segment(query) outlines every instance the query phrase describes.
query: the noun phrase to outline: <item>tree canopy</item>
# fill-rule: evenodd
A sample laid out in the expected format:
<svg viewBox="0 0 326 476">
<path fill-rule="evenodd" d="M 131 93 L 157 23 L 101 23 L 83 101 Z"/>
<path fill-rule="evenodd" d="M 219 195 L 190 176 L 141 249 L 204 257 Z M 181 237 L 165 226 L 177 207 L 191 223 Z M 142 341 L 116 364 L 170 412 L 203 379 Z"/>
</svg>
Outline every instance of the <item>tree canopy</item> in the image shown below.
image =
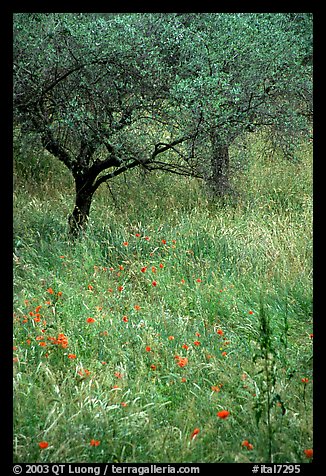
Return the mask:
<svg viewBox="0 0 326 476">
<path fill-rule="evenodd" d="M 93 195 L 101 184 L 135 167 L 143 167 L 149 170 L 159 169 L 178 174 L 210 178 L 221 193 L 228 190 L 228 149 L 237 136 L 266 125 L 289 152 L 294 137 L 306 132 L 311 127 L 312 105 L 312 15 L 308 13 L 167 13 L 94 14 L 58 13 L 22 13 L 14 15 L 14 120 L 24 133 L 36 133 L 40 136 L 43 147 L 66 165 L 74 177 L 76 186 L 76 204 L 70 219 L 71 232 L 75 234 L 86 225 Z"/>
</svg>

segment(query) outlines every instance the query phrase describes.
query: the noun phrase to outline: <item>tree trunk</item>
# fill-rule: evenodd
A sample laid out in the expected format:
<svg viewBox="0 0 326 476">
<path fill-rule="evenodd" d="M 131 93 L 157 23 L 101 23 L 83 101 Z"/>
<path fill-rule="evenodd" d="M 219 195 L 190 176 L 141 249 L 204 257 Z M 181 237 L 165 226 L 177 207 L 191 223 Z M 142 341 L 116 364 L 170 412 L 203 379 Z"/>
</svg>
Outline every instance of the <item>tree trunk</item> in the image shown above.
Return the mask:
<svg viewBox="0 0 326 476">
<path fill-rule="evenodd" d="M 223 195 L 230 191 L 231 189 L 229 181 L 229 152 L 228 145 L 219 139 L 214 131 L 211 135 L 211 174 L 209 180 L 209 182 L 214 192 L 218 195 Z"/>
<path fill-rule="evenodd" d="M 69 233 L 71 237 L 76 238 L 80 233 L 86 229 L 88 222 L 93 195 L 95 191 L 90 182 L 87 178 L 75 177 L 75 204 L 74 209 L 68 220 L 69 226 Z"/>
</svg>

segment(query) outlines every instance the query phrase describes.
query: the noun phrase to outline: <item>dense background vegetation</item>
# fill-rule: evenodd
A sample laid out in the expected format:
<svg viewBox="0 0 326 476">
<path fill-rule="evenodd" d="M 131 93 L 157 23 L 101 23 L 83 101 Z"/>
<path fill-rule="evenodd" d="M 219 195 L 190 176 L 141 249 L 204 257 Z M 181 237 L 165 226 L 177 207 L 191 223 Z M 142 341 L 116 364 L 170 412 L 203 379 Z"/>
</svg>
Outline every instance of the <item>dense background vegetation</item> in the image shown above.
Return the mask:
<svg viewBox="0 0 326 476">
<path fill-rule="evenodd" d="M 77 15 L 55 14 L 20 14 L 16 17 L 14 175 L 14 459 L 18 462 L 309 462 L 312 456 L 312 218 L 311 19 L 309 14 L 180 14 Z M 85 221 L 81 220 L 76 177 L 82 175 L 92 191 Z"/>
</svg>

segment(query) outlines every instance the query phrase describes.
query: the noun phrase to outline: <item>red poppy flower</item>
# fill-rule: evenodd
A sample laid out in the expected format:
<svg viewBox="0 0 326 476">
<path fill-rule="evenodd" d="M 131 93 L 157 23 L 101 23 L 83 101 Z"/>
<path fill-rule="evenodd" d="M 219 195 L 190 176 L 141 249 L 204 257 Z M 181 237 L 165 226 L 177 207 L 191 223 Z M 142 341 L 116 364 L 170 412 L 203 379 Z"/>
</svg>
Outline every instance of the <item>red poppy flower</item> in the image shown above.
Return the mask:
<svg viewBox="0 0 326 476">
<path fill-rule="evenodd" d="M 191 440 L 195 439 L 195 437 L 199 434 L 200 430 L 199 428 L 195 428 L 192 433 L 190 438 Z"/>
<path fill-rule="evenodd" d="M 196 282 L 200 283 L 202 281 L 199 277 L 197 280 L 196 278 Z"/>
<path fill-rule="evenodd" d="M 159 266 L 162 270 L 164 267 L 165 266 L 161 263 L 160 262 Z"/>
<path fill-rule="evenodd" d="M 117 288 L 119 292 L 122 292 L 124 288 L 122 287 L 124 286 L 120 286 Z"/>
<path fill-rule="evenodd" d="M 127 316 L 123 316 L 122 320 L 125 322 L 128 322 L 128 317 Z"/>
<path fill-rule="evenodd" d="M 137 311 L 138 311 L 142 308 L 138 305 L 134 305 L 134 309 Z"/>
<path fill-rule="evenodd" d="M 93 439 L 90 441 L 90 445 L 96 447 L 100 445 L 100 441 L 98 440 Z"/>
<path fill-rule="evenodd" d="M 211 389 L 212 391 L 219 392 L 220 390 L 219 386 L 212 386 Z"/>
<path fill-rule="evenodd" d="M 302 377 L 301 382 L 306 383 L 310 382 L 309 381 L 309 379 L 307 378 L 303 378 Z"/>
<path fill-rule="evenodd" d="M 42 449 L 46 449 L 49 445 L 49 443 L 45 441 L 41 441 L 39 444 L 39 447 Z"/>
<path fill-rule="evenodd" d="M 218 417 L 222 419 L 226 419 L 229 416 L 230 412 L 226 410 L 221 410 L 223 411 L 219 411 L 217 414 Z"/>
<path fill-rule="evenodd" d="M 225 333 L 220 329 L 219 328 L 216 332 L 220 335 L 223 335 Z"/>
<path fill-rule="evenodd" d="M 189 348 L 189 345 L 185 344 L 183 344 L 182 348 L 186 350 L 190 349 Z"/>
<path fill-rule="evenodd" d="M 124 246 L 128 246 L 129 245 L 128 241 L 127 241 L 123 242 L 123 244 Z"/>
<path fill-rule="evenodd" d="M 145 273 L 147 269 L 146 265 L 145 267 L 142 267 L 141 270 L 142 273 Z"/>
<path fill-rule="evenodd" d="M 52 288 L 48 288 L 47 291 L 48 293 L 53 294 L 54 294 L 54 292 Z"/>
<path fill-rule="evenodd" d="M 188 361 L 188 359 L 186 358 L 179 357 L 177 360 L 177 365 L 182 368 L 183 367 L 185 367 L 187 365 Z"/>
<path fill-rule="evenodd" d="M 157 282 L 155 281 L 156 280 L 152 281 L 152 286 L 155 287 L 157 286 Z"/>
<path fill-rule="evenodd" d="M 168 340 L 174 340 L 174 336 L 170 335 L 169 337 L 168 335 Z"/>
<path fill-rule="evenodd" d="M 89 290 L 93 290 L 93 286 L 90 284 L 89 283 L 88 288 Z"/>
<path fill-rule="evenodd" d="M 151 350 L 151 347 L 150 346 L 146 346 L 145 350 L 148 352 L 152 351 Z"/>
<path fill-rule="evenodd" d="M 152 364 L 151 364 L 150 368 L 153 370 L 156 370 L 156 365 Z"/>
<path fill-rule="evenodd" d="M 91 317 L 90 317 L 86 319 L 86 322 L 89 323 L 94 323 L 95 321 L 95 319 Z"/>
<path fill-rule="evenodd" d="M 194 341 L 194 345 L 196 346 L 200 346 L 202 344 L 198 341 Z"/>
<path fill-rule="evenodd" d="M 166 240 L 164 239 L 161 240 L 162 244 L 166 244 Z"/>
<path fill-rule="evenodd" d="M 249 450 L 253 450 L 253 445 L 251 443 L 250 444 L 248 440 L 244 440 L 241 445 L 242 447 L 246 447 Z"/>
<path fill-rule="evenodd" d="M 75 359 L 76 357 L 76 355 L 74 354 L 68 354 L 68 358 L 71 359 Z"/>
<path fill-rule="evenodd" d="M 313 458 L 313 449 L 305 449 L 304 452 L 307 458 Z"/>
</svg>

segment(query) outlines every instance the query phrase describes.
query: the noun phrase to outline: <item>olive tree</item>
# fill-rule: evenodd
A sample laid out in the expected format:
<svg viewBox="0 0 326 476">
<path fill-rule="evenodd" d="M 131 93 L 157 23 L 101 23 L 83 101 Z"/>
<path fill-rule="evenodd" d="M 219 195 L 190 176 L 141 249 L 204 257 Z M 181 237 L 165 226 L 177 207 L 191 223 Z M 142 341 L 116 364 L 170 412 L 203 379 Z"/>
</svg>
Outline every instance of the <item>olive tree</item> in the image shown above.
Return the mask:
<svg viewBox="0 0 326 476">
<path fill-rule="evenodd" d="M 188 37 L 192 38 L 194 54 L 189 55 L 188 70 L 189 74 L 181 76 L 175 84 L 174 91 L 183 110 L 183 120 L 193 132 L 197 127 L 197 144 L 196 155 L 202 155 L 202 162 L 207 178 L 218 193 L 222 194 L 229 190 L 229 148 L 236 138 L 248 131 L 254 131 L 262 127 L 268 127 L 270 135 L 282 147 L 287 155 L 291 156 L 291 150 L 300 135 L 305 134 L 311 129 L 312 113 L 312 14 L 241 13 L 227 14 L 206 13 L 204 14 L 179 14 L 178 19 L 187 27 Z"/>
<path fill-rule="evenodd" d="M 158 168 L 183 175 L 197 175 L 193 158 L 178 149 L 180 145 L 192 139 L 191 134 L 185 134 L 174 118 L 173 101 L 170 96 L 170 89 L 176 74 L 175 54 L 182 37 L 177 30 L 166 24 L 162 15 L 114 15 L 104 17 L 87 14 L 16 14 L 14 24 L 14 119 L 23 131 L 39 134 L 43 147 L 63 163 L 72 174 L 75 182 L 75 205 L 69 220 L 71 234 L 76 235 L 86 227 L 94 192 L 105 182 L 135 167 L 143 167 L 150 170 Z M 166 161 L 161 158 L 165 153 L 169 157 Z"/>
</svg>

